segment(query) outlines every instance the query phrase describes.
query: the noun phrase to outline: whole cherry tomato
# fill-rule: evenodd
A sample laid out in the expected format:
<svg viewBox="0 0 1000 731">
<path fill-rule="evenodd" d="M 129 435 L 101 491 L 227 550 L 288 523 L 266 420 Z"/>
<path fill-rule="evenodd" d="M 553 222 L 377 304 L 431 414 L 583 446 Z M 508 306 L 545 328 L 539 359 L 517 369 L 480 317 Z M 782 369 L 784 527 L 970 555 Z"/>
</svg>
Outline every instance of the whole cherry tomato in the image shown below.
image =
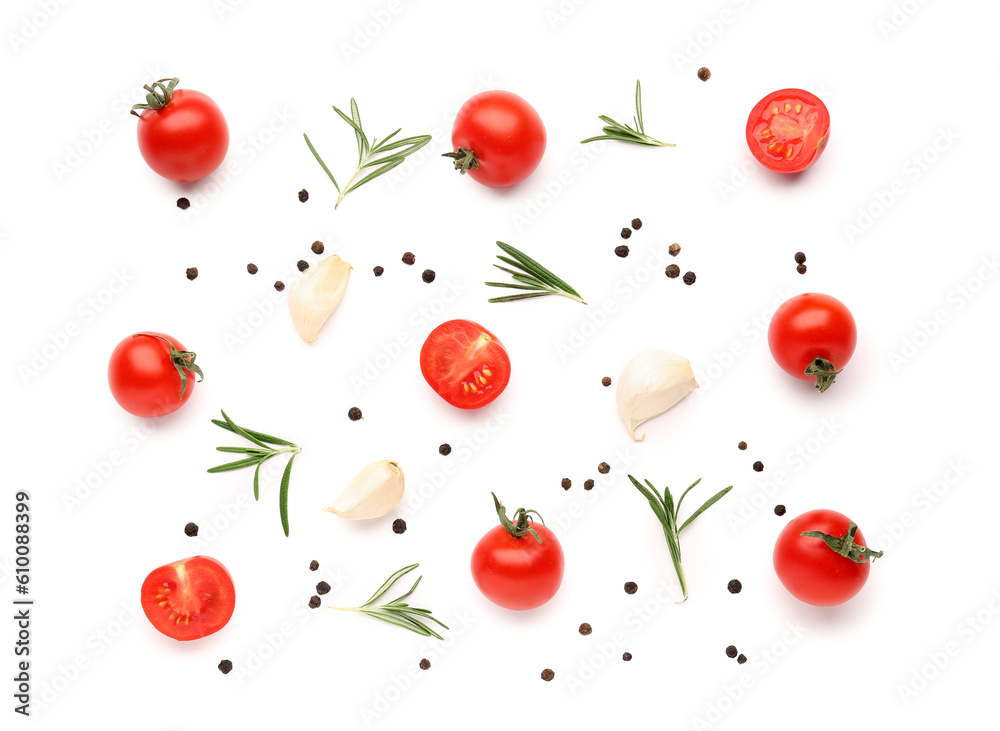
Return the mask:
<svg viewBox="0 0 1000 731">
<path fill-rule="evenodd" d="M 195 385 L 195 380 L 190 374 L 203 375 L 201 368 L 195 364 L 196 354 L 186 350 L 178 340 L 162 333 L 152 332 L 142 332 L 127 337 L 120 342 L 113 352 L 108 367 L 108 380 L 114 398 L 126 411 L 137 416 L 150 417 L 166 415 L 180 408 L 190 397 Z"/>
<path fill-rule="evenodd" d="M 791 375 L 803 380 L 815 380 L 816 386 L 821 392 L 826 390 L 849 361 L 856 347 L 857 331 L 853 316 L 842 302 L 826 294 L 807 293 L 790 298 L 777 309 L 770 322 L 768 332 L 768 342 L 772 356 L 781 368 Z"/>
</svg>

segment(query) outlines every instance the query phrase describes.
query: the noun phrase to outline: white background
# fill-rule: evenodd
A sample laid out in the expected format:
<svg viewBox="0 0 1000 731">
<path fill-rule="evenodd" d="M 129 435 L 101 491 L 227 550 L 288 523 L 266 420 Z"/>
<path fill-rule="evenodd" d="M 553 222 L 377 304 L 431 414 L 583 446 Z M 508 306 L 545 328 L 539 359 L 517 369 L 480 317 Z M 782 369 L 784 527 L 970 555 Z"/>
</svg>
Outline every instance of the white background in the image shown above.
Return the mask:
<svg viewBox="0 0 1000 731">
<path fill-rule="evenodd" d="M 996 242 L 996 4 L 981 2 L 531 2 L 267 3 L 262 0 L 154 3 L 8 1 L 3 11 L 0 297 L 6 358 L 2 597 L 13 599 L 13 493 L 32 493 L 33 692 L 39 729 L 79 724 L 189 730 L 242 723 L 387 728 L 406 723 L 499 728 L 505 717 L 588 728 L 617 721 L 728 728 L 854 723 L 866 728 L 963 724 L 992 704 L 997 644 L 995 378 Z M 186 187 L 156 177 L 139 157 L 129 110 L 144 83 L 170 75 L 216 99 L 230 123 L 229 171 Z M 847 512 L 884 556 L 860 596 L 838 609 L 810 608 L 787 595 L 771 570 L 771 546 L 788 517 L 819 506 Z M 568 560 L 564 585 L 553 602 L 530 614 L 501 611 L 478 594 L 467 567 L 472 546 L 494 523 L 491 489 L 511 507 L 535 507 L 558 530 Z M 513 90 L 534 104 L 548 128 L 548 148 L 538 172 L 513 190 L 492 191 L 449 170 L 450 124 L 458 105 L 487 86 Z M 857 354 L 825 395 L 776 368 L 762 337 L 775 301 L 805 291 L 824 291 L 847 302 L 860 327 Z M 459 414 L 428 389 L 416 366 L 420 342 L 436 323 L 459 316 L 481 321 L 505 342 L 514 364 L 511 385 L 493 407 Z M 214 637 L 183 645 L 157 634 L 138 610 L 139 586 L 152 568 L 200 552 L 221 560 L 233 574 L 239 601 L 231 623 Z M 106 361 L 119 339 L 146 329 L 166 331 L 197 352 L 206 376 L 183 411 L 153 425 L 121 411 L 106 388 Z M 752 163 L 743 135 L 747 113 L 762 95 L 784 86 L 811 89 L 830 107 L 833 133 L 821 161 L 799 178 L 777 177 Z M 703 388 L 649 426 L 646 443 L 631 443 L 600 380 L 646 347 L 671 348 L 694 362 Z M 354 138 L 330 108 L 357 99 L 369 135 L 434 133 L 425 156 L 350 195 L 335 213 L 335 192 L 302 143 L 305 130 L 340 177 L 353 166 Z M 209 423 L 222 407 L 240 423 L 302 443 L 290 490 L 291 538 L 281 535 L 274 471 L 253 503 L 250 472 L 206 475 L 231 437 Z M 271 282 L 291 276 L 317 238 L 356 267 L 343 303 L 313 346 L 300 341 Z M 415 561 L 424 577 L 415 599 L 456 629 L 442 645 L 357 615 L 302 609 L 320 578 L 336 585 L 324 604 L 358 604 L 393 570 Z M 626 472 L 678 489 L 702 476 L 692 503 L 731 483 L 735 488 L 683 536 L 690 601 L 674 606 L 675 579 L 660 527 Z M 497 238 L 529 251 L 584 293 L 590 308 L 557 297 L 499 306 L 485 303 Z M 407 473 L 408 495 L 397 514 L 360 526 L 321 512 L 363 464 L 395 458 Z M 636 77 L 643 79 L 646 130 L 677 148 L 578 145 L 599 130 L 598 113 L 628 120 Z M 2 664 L 4 716 L 11 717 L 14 623 L 7 619 Z M 663 277 L 665 248 L 681 243 L 678 265 L 699 275 L 694 287 Z M 398 339 L 409 342 L 369 385 L 356 380 Z M 641 216 L 628 259 L 614 257 L 620 227 Z M 740 667 L 723 652 L 732 643 L 751 659 Z M 808 274 L 795 273 L 795 251 L 807 252 Z M 409 531 L 393 535 L 391 518 L 406 514 Z M 183 535 L 188 520 L 203 526 L 199 542 Z M 607 303 L 615 311 L 597 327 L 589 320 Z M 944 324 L 923 336 L 920 324 L 943 314 Z M 602 481 L 595 466 L 604 459 L 616 468 Z M 357 404 L 366 418 L 352 424 L 345 412 Z M 174 204 L 181 194 L 196 204 L 184 214 Z M 237 667 L 226 677 L 215 666 L 226 657 Z"/>
</svg>

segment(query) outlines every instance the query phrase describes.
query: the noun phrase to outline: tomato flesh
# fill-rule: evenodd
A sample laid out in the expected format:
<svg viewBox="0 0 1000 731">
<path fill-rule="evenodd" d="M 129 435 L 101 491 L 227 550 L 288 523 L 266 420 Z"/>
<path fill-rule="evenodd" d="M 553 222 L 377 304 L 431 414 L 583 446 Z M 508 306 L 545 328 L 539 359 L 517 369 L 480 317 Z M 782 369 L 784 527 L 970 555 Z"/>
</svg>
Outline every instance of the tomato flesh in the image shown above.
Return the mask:
<svg viewBox="0 0 1000 731">
<path fill-rule="evenodd" d="M 422 347 L 420 355 L 421 372 L 429 385 L 448 403 L 462 409 L 474 409 L 483 407 L 497 398 L 507 386 L 510 375 L 510 360 L 505 348 L 492 332 L 469 320 L 453 320 L 441 324 L 430 333 Z"/>
<path fill-rule="evenodd" d="M 531 534 L 516 539 L 500 524 L 487 532 L 477 544 L 472 554 L 471 567 L 474 580 L 480 591 L 495 604 L 511 610 L 529 610 L 545 604 L 557 593 L 562 581 L 564 570 L 564 553 L 553 532 L 536 522 L 532 527 L 543 541 L 539 543 Z"/>
<path fill-rule="evenodd" d="M 830 122 L 829 112 L 821 100 L 809 92 L 799 89 L 784 89 L 772 93 L 760 100 L 750 113 L 746 128 L 746 138 L 752 154 L 765 167 L 778 173 L 792 173 L 804 170 L 813 164 L 819 157 L 828 141 Z"/>
<path fill-rule="evenodd" d="M 196 556 L 159 567 L 147 576 L 141 588 L 141 605 L 147 618 L 158 631 L 175 640 L 184 641 L 199 639 L 217 632 L 227 624 L 235 609 L 235 590 L 231 576 L 224 566 L 215 559 L 204 556 Z"/>
<path fill-rule="evenodd" d="M 768 331 L 768 342 L 773 358 L 781 368 L 791 375 L 802 380 L 814 380 L 815 376 L 808 376 L 803 372 L 815 358 L 822 358 L 830 361 L 837 370 L 841 369 L 847 364 L 854 353 L 857 341 L 857 328 L 853 316 L 844 304 L 832 296 L 816 293 L 806 293 L 789 299 L 778 308 L 771 320 Z"/>
<path fill-rule="evenodd" d="M 229 144 L 229 133 L 227 124 L 221 110 L 211 98 L 200 92 L 188 89 L 173 91 L 170 101 L 161 110 L 149 109 L 142 112 L 136 129 L 140 152 L 150 168 L 163 177 L 180 182 L 189 182 L 199 180 L 214 172 L 225 158 Z"/>
<path fill-rule="evenodd" d="M 819 531 L 834 536 L 841 536 L 847 533 L 851 520 L 846 516 L 833 510 L 811 510 L 791 520 L 780 533 L 773 550 L 773 563 L 776 574 L 784 587 L 799 600 L 815 606 L 832 606 L 842 604 L 856 595 L 866 583 L 870 572 L 870 561 L 859 563 L 840 555 L 830 548 L 820 538 L 801 536 L 803 531 Z M 854 542 L 862 546 L 868 545 L 859 529 L 855 534 Z"/>
</svg>

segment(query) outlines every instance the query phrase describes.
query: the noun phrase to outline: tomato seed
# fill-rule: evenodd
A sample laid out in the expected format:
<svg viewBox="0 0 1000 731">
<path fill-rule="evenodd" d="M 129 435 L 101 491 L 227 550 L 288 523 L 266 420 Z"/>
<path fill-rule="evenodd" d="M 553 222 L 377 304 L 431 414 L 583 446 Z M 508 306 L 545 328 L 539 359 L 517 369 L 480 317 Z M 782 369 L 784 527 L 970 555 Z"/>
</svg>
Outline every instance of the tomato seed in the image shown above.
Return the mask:
<svg viewBox="0 0 1000 731">
<path fill-rule="evenodd" d="M 253 263 L 248 263 L 247 268 L 247 270 L 249 274 L 254 275 L 258 272 L 258 267 Z"/>
<path fill-rule="evenodd" d="M 672 243 L 668 248 L 668 253 L 672 256 L 676 256 L 680 253 L 681 249 L 680 245 L 676 243 Z"/>
<path fill-rule="evenodd" d="M 629 254 L 629 247 L 625 245 L 621 245 L 615 248 L 614 252 L 618 257 L 623 258 L 627 257 Z"/>
<path fill-rule="evenodd" d="M 424 658 L 419 663 L 420 669 L 425 670 L 429 669 L 431 667 L 431 663 L 428 659 Z"/>
<path fill-rule="evenodd" d="M 588 623 L 582 623 L 579 627 L 579 633 L 584 636 L 590 635 L 592 632 L 592 626 Z"/>
<path fill-rule="evenodd" d="M 447 456 L 451 453 L 452 449 L 449 443 L 445 443 L 440 445 L 438 451 L 443 456 Z"/>
<path fill-rule="evenodd" d="M 624 586 L 624 590 L 627 594 L 631 595 L 636 593 L 638 588 L 637 584 L 632 581 L 627 581 Z"/>
<path fill-rule="evenodd" d="M 785 515 L 786 511 L 786 507 L 781 504 L 775 506 L 774 511 L 775 515 L 779 517 Z"/>
<path fill-rule="evenodd" d="M 762 472 L 764 468 L 764 466 L 762 462 L 758 460 L 753 465 L 753 470 L 757 472 Z"/>
<path fill-rule="evenodd" d="M 196 523 L 190 522 L 185 525 L 184 531 L 186 535 L 190 537 L 194 537 L 198 535 L 199 529 Z"/>
<path fill-rule="evenodd" d="M 739 593 L 742 589 L 742 585 L 740 581 L 736 579 L 729 581 L 727 586 L 728 590 L 731 594 L 735 594 Z"/>
<path fill-rule="evenodd" d="M 735 645 L 730 645 L 725 650 L 726 654 L 729 658 L 733 658 L 737 657 L 738 651 Z"/>
<path fill-rule="evenodd" d="M 630 228 L 622 228 L 621 230 L 621 234 L 620 234 L 623 239 L 627 239 L 631 236 L 632 232 Z"/>
<path fill-rule="evenodd" d="M 320 607 L 321 603 L 321 599 L 317 596 L 313 595 L 315 596 L 311 597 L 308 603 L 308 606 L 313 609 Z"/>
<path fill-rule="evenodd" d="M 700 67 L 697 73 L 698 78 L 704 82 L 708 80 L 711 76 L 711 71 L 706 67 Z"/>
<path fill-rule="evenodd" d="M 668 278 L 677 278 L 680 274 L 680 270 L 677 264 L 670 264 L 665 268 L 665 273 Z"/>
<path fill-rule="evenodd" d="M 198 270 L 196 267 L 192 267 L 186 269 L 186 275 L 189 280 L 195 280 L 198 276 Z"/>
<path fill-rule="evenodd" d="M 305 203 L 309 198 L 309 194 L 307 190 L 303 188 L 303 189 L 298 192 L 298 197 L 299 201 Z"/>
<path fill-rule="evenodd" d="M 633 656 L 630 652 L 624 652 L 622 656 L 623 661 L 627 661 L 625 662 L 631 661 Z"/>
<path fill-rule="evenodd" d="M 612 379 L 610 377 L 604 376 L 606 377 L 603 377 L 601 382 L 604 387 L 608 387 L 612 384 Z"/>
<path fill-rule="evenodd" d="M 393 532 L 397 534 L 401 534 L 405 532 L 407 528 L 406 521 L 400 518 L 393 520 L 392 527 Z"/>
<path fill-rule="evenodd" d="M 798 252 L 793 256 L 797 264 L 803 264 L 806 260 L 806 255 L 802 252 Z"/>
<path fill-rule="evenodd" d="M 320 581 L 316 586 L 316 590 L 319 595 L 324 595 L 328 593 L 331 589 L 330 585 L 324 581 Z"/>
<path fill-rule="evenodd" d="M 325 250 L 325 246 L 322 242 L 317 240 L 313 242 L 311 246 L 311 250 L 314 254 L 318 255 L 322 255 Z"/>
<path fill-rule="evenodd" d="M 319 562 L 315 560 L 312 560 L 309 565 L 309 570 L 314 571 L 318 570 L 319 566 Z"/>
<path fill-rule="evenodd" d="M 584 489 L 587 490 L 591 490 L 594 486 L 594 480 L 590 479 L 589 479 L 585 481 L 584 485 Z"/>
<path fill-rule="evenodd" d="M 598 466 L 598 472 L 602 474 L 608 474 L 610 470 L 610 465 L 605 462 L 601 462 Z"/>
<path fill-rule="evenodd" d="M 373 269 L 373 272 L 376 277 L 380 277 L 383 273 L 384 271 L 383 267 L 379 266 L 375 266 Z"/>
<path fill-rule="evenodd" d="M 413 265 L 415 261 L 415 255 L 411 252 L 405 252 L 402 257 L 402 262 L 408 265 Z"/>
<path fill-rule="evenodd" d="M 634 218 L 631 222 L 631 227 L 635 230 L 639 230 L 642 226 L 642 221 L 638 218 Z"/>
<path fill-rule="evenodd" d="M 218 669 L 224 674 L 228 674 L 233 669 L 233 665 L 231 661 L 227 659 L 223 659 L 218 665 Z"/>
<path fill-rule="evenodd" d="M 567 490 L 571 488 L 572 484 L 571 480 L 568 478 L 563 478 L 561 482 L 561 485 L 564 490 Z"/>
<path fill-rule="evenodd" d="M 176 204 L 179 209 L 183 210 L 187 210 L 190 206 L 190 201 L 186 197 L 178 198 Z"/>
<path fill-rule="evenodd" d="M 428 269 L 423 271 L 422 276 L 422 280 L 426 283 L 430 283 L 435 280 L 436 274 L 433 270 Z"/>
<path fill-rule="evenodd" d="M 742 450 L 746 450 L 747 448 L 747 443 L 744 441 L 740 441 L 738 444 L 738 449 Z"/>
<path fill-rule="evenodd" d="M 352 421 L 356 421 L 362 419 L 362 411 L 357 407 L 351 407 L 348 412 L 348 418 Z"/>
<path fill-rule="evenodd" d="M 300 272 L 302 272 L 309 268 L 309 263 L 304 260 L 299 260 L 297 263 L 297 267 Z"/>
<path fill-rule="evenodd" d="M 554 677 L 554 671 L 550 669 L 544 669 L 541 674 L 541 678 L 546 682 L 551 681 Z"/>
</svg>

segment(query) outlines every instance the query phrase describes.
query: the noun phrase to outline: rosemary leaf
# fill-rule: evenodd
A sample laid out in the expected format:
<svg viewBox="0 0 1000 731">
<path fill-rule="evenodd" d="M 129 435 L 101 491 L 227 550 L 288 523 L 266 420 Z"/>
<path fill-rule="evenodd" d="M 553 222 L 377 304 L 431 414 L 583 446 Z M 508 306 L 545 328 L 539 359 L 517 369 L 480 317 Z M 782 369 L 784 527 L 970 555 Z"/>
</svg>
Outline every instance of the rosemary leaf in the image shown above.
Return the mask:
<svg viewBox="0 0 1000 731">
<path fill-rule="evenodd" d="M 527 254 L 504 242 L 496 241 L 498 246 L 507 256 L 498 254 L 497 259 L 513 268 L 494 264 L 495 267 L 511 275 L 517 284 L 504 284 L 496 282 L 485 282 L 486 286 L 501 287 L 529 290 L 529 293 L 491 298 L 488 302 L 506 302 L 550 295 L 561 295 L 581 303 L 586 304 L 578 292 L 567 283 Z"/>
<path fill-rule="evenodd" d="M 635 129 L 604 115 L 599 115 L 599 119 L 607 124 L 601 129 L 604 134 L 588 138 L 581 141 L 582 144 L 601 140 L 614 140 L 650 146 L 676 146 L 672 143 L 665 143 L 645 134 L 641 102 L 641 85 L 637 79 L 635 99 L 636 113 L 633 118 Z"/>
<path fill-rule="evenodd" d="M 357 607 L 330 607 L 337 610 L 358 612 L 387 623 L 407 629 L 420 635 L 442 639 L 441 635 L 430 627 L 425 620 L 431 621 L 446 629 L 446 625 L 432 615 L 430 610 L 412 607 L 402 601 L 413 593 L 423 577 L 418 577 L 407 593 L 390 602 L 379 605 L 374 604 L 384 596 L 398 580 L 417 568 L 420 564 L 412 564 L 395 572 L 379 587 L 368 601 Z"/>
</svg>

